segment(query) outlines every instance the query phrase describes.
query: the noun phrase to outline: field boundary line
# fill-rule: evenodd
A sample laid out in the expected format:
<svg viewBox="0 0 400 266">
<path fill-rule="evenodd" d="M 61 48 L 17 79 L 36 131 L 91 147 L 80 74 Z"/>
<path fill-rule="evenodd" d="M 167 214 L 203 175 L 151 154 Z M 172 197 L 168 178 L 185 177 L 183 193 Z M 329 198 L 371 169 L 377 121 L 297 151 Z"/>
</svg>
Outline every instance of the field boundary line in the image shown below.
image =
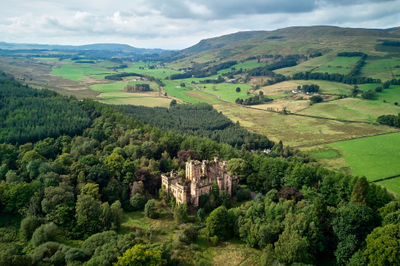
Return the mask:
<svg viewBox="0 0 400 266">
<path fill-rule="evenodd" d="M 398 174 L 396 175 L 387 177 L 378 179 L 371 181 L 369 182 L 375 183 L 383 181 L 392 179 L 400 177 L 400 174 Z"/>
<path fill-rule="evenodd" d="M 314 144 L 308 144 L 302 145 L 292 146 L 292 148 L 302 148 L 315 146 L 327 144 L 343 141 L 353 140 L 358 139 L 370 137 L 374 137 L 377 136 L 393 134 L 398 133 L 400 132 L 400 130 L 392 132 L 387 132 L 370 135 L 361 136 L 355 137 L 346 138 L 339 140 L 322 142 Z"/>
<path fill-rule="evenodd" d="M 350 123 L 368 124 L 371 125 L 380 125 L 379 123 L 373 122 L 363 121 L 347 120 L 343 120 L 334 118 L 330 118 L 326 117 L 309 115 L 302 114 L 290 112 L 284 113 L 282 111 L 278 111 L 265 109 L 261 109 L 250 106 L 243 105 L 237 104 L 238 105 L 247 108 L 251 109 L 256 110 L 262 111 L 275 113 L 285 115 L 290 115 L 306 117 L 317 119 L 330 120 L 339 122 Z"/>
</svg>

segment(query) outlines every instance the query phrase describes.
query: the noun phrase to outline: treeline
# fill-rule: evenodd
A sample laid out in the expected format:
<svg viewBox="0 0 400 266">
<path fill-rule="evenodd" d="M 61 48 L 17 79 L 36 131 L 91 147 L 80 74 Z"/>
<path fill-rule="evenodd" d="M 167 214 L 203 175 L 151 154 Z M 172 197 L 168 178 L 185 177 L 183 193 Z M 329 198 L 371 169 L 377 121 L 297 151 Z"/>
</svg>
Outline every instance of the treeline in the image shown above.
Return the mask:
<svg viewBox="0 0 400 266">
<path fill-rule="evenodd" d="M 341 52 L 337 54 L 337 56 L 348 57 L 361 57 L 366 56 L 366 54 L 361 52 Z"/>
<path fill-rule="evenodd" d="M 105 76 L 105 79 L 110 80 L 119 81 L 123 80 L 124 76 L 125 77 L 133 76 L 144 77 L 143 75 L 137 73 L 129 72 L 131 73 L 124 72 L 122 73 L 114 74 Z"/>
<path fill-rule="evenodd" d="M 367 77 L 362 77 L 358 76 L 356 77 L 335 73 L 331 74 L 327 73 L 318 73 L 304 72 L 300 72 L 293 75 L 291 79 L 298 80 L 325 80 L 344 83 L 349 84 L 353 84 L 374 83 L 381 83 L 381 79 L 375 79 Z"/>
<path fill-rule="evenodd" d="M 289 67 L 297 65 L 298 61 L 299 60 L 303 58 L 304 58 L 304 56 L 298 55 L 291 55 L 284 57 L 278 61 L 273 63 L 266 66 L 256 68 L 248 70 L 247 72 L 249 76 L 271 76 L 273 72 L 271 71 L 276 70 L 282 68 Z"/>
<path fill-rule="evenodd" d="M 124 89 L 124 91 L 129 92 L 144 92 L 151 91 L 150 85 L 145 83 L 143 84 L 127 84 Z"/>
<path fill-rule="evenodd" d="M 201 78 L 216 75 L 219 70 L 225 69 L 237 64 L 237 61 L 227 61 L 229 62 L 225 62 L 212 66 L 208 67 L 204 67 L 204 66 L 205 65 L 201 64 L 194 65 L 192 69 L 183 73 L 174 74 L 169 77 L 173 80 L 178 79 L 182 79 L 195 77 L 196 78 Z"/>
<path fill-rule="evenodd" d="M 382 40 L 381 46 L 382 45 L 387 46 L 391 46 L 400 47 L 400 41 L 390 40 Z"/>
<path fill-rule="evenodd" d="M 389 80 L 383 83 L 383 88 L 386 89 L 390 87 L 390 85 L 400 85 L 400 79 L 391 79 L 393 80 Z"/>
<path fill-rule="evenodd" d="M 114 106 L 114 108 L 123 113 L 144 123 L 159 127 L 166 130 L 172 130 L 180 133 L 208 138 L 222 143 L 226 143 L 236 147 L 242 147 L 248 150 L 256 150 L 270 148 L 274 144 L 264 136 L 248 132 L 248 131 L 239 125 L 235 124 L 221 113 L 217 112 L 212 106 L 205 104 L 195 104 L 193 105 L 177 105 L 169 109 L 160 107 L 152 108 L 140 106 L 133 106 L 129 105 L 121 106 Z"/>
<path fill-rule="evenodd" d="M 320 85 L 314 84 L 309 84 L 311 85 L 306 84 L 304 85 L 296 87 L 298 88 L 296 89 L 301 90 L 307 93 L 315 93 L 319 92 L 320 87 L 318 86 Z"/>
<path fill-rule="evenodd" d="M 363 54 L 360 59 L 355 65 L 352 69 L 349 74 L 346 75 L 349 77 L 354 77 L 358 76 L 361 72 L 361 68 L 365 65 L 365 63 L 367 56 L 366 54 Z"/>
<path fill-rule="evenodd" d="M 377 122 L 381 124 L 390 126 L 400 128 L 400 113 L 397 115 L 382 115 L 377 118 Z"/>
<path fill-rule="evenodd" d="M 261 93 L 258 95 L 256 95 L 245 99 L 237 98 L 235 101 L 235 103 L 243 105 L 257 105 L 262 104 L 273 101 L 273 99 L 266 97 Z"/>
<path fill-rule="evenodd" d="M 0 79 L 0 143 L 23 143 L 35 141 L 48 137 L 56 137 L 62 135 L 67 135 L 72 136 L 81 134 L 85 128 L 91 124 L 91 120 L 97 115 L 94 109 L 86 106 L 84 102 L 80 102 L 74 98 L 69 98 L 61 96 L 49 90 L 38 90 L 30 88 L 7 78 L 3 75 Z"/>
</svg>

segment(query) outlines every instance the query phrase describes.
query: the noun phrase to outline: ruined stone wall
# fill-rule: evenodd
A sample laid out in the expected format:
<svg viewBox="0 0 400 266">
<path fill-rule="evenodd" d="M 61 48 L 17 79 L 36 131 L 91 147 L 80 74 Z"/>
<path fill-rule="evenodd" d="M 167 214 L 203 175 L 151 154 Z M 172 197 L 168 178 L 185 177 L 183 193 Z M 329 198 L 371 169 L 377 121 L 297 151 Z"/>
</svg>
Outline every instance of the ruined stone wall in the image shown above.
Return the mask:
<svg viewBox="0 0 400 266">
<path fill-rule="evenodd" d="M 237 182 L 237 178 L 233 177 L 226 173 L 226 162 L 219 162 L 217 158 L 213 161 L 204 161 L 201 163 L 198 161 L 191 161 L 186 163 L 186 179 L 188 183 L 182 185 L 178 183 L 178 179 L 175 173 L 171 173 L 171 177 L 162 176 L 162 184 L 167 190 L 170 193 L 174 196 L 178 204 L 187 204 L 191 203 L 196 207 L 199 205 L 199 197 L 202 195 L 207 195 L 211 192 L 212 185 L 215 181 L 218 185 L 220 191 L 225 191 L 231 195 L 233 183 Z"/>
</svg>

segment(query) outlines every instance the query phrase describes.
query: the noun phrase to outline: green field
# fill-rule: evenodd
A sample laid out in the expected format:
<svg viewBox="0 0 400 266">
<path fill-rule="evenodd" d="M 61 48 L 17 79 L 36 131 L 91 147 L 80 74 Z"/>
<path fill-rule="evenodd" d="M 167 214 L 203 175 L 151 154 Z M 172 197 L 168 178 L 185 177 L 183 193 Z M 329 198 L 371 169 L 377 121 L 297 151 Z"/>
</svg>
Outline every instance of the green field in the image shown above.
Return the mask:
<svg viewBox="0 0 400 266">
<path fill-rule="evenodd" d="M 205 102 L 211 104 L 215 104 L 220 103 L 216 96 L 211 95 L 206 93 L 202 91 L 197 90 L 191 86 L 183 87 L 180 86 L 181 81 L 174 81 L 166 80 L 164 81 L 165 85 L 164 89 L 167 94 L 176 98 L 180 99 L 185 102 L 190 103 L 194 103 Z"/>
<path fill-rule="evenodd" d="M 351 91 L 353 87 L 352 85 L 336 82 L 320 80 L 294 80 L 290 82 L 292 82 L 296 83 L 300 85 L 306 85 L 315 84 L 320 86 L 320 93 L 323 94 L 331 94 L 346 95 L 350 95 Z"/>
<path fill-rule="evenodd" d="M 88 78 L 104 79 L 105 76 L 111 74 L 112 71 L 102 68 L 92 64 L 81 64 L 67 63 L 69 64 L 64 64 L 60 66 L 56 66 L 52 69 L 51 73 L 58 76 L 75 81 L 81 81 Z"/>
<path fill-rule="evenodd" d="M 157 63 L 136 62 L 126 68 L 118 70 L 120 71 L 118 72 L 131 72 L 154 77 L 160 79 L 164 79 L 172 75 L 172 74 L 181 73 L 181 72 L 174 70 L 166 68 L 156 67 L 158 68 L 150 68 L 148 67 L 153 66 Z"/>
<path fill-rule="evenodd" d="M 100 95 L 97 96 L 100 102 L 111 104 L 122 104 L 141 105 L 151 107 L 159 106 L 164 107 L 168 107 L 170 103 L 171 99 L 159 95 L 158 90 L 158 86 L 155 82 L 134 81 L 136 82 L 128 81 L 121 81 L 105 84 L 97 84 L 89 86 L 94 91 L 100 92 Z M 139 84 L 143 83 L 150 84 L 150 87 L 156 92 L 134 93 L 129 93 L 124 91 L 125 86 L 128 84 Z"/>
<path fill-rule="evenodd" d="M 376 118 L 381 115 L 388 114 L 396 114 L 400 112 L 400 107 L 395 106 L 395 105 L 376 100 L 366 100 L 358 98 L 346 98 L 328 102 L 324 102 L 312 105 L 306 109 L 303 110 L 298 113 L 309 115 L 319 116 L 338 119 L 342 120 L 361 121 L 372 122 L 376 122 Z"/>
<path fill-rule="evenodd" d="M 142 84 L 149 84 L 152 91 L 158 91 L 158 86 L 157 84 L 153 82 L 143 81 L 116 81 L 118 82 L 114 82 L 105 84 L 98 84 L 90 85 L 89 88 L 95 91 L 103 93 L 115 92 L 124 91 L 125 86 L 129 84 L 129 85 Z"/>
<path fill-rule="evenodd" d="M 385 187 L 390 191 L 397 194 L 398 195 L 400 195 L 400 177 L 395 178 L 391 179 L 390 179 L 378 182 L 376 183 Z"/>
<path fill-rule="evenodd" d="M 310 72 L 319 67 L 325 65 L 329 62 L 331 61 L 331 57 L 325 56 L 321 56 L 319 57 L 313 58 L 302 63 L 298 65 L 291 67 L 279 69 L 274 71 L 276 73 L 284 75 L 292 75 L 299 72 Z"/>
<path fill-rule="evenodd" d="M 239 98 L 245 99 L 250 97 L 254 95 L 250 94 L 247 94 L 247 90 L 252 87 L 251 86 L 247 84 L 241 84 L 223 83 L 220 83 L 216 84 L 198 84 L 197 87 L 206 92 L 210 94 L 218 95 L 222 100 L 234 103 L 236 99 Z M 240 92 L 236 92 L 237 87 L 241 88 Z"/>
<path fill-rule="evenodd" d="M 387 102 L 393 104 L 396 102 L 400 103 L 400 85 L 392 85 L 387 89 L 383 90 L 383 92 L 377 94 L 377 99 L 381 101 L 385 100 Z M 399 111 L 400 113 L 400 109 L 399 107 Z"/>
<path fill-rule="evenodd" d="M 59 58 L 55 57 L 35 57 L 34 59 L 46 62 L 54 62 L 59 61 Z"/>
<path fill-rule="evenodd" d="M 337 56 L 337 57 L 314 69 L 313 72 L 326 73 L 332 74 L 334 73 L 343 74 L 345 75 L 349 73 L 357 62 L 359 61 L 361 57 L 345 57 Z"/>
<path fill-rule="evenodd" d="M 332 159 L 340 157 L 340 155 L 338 152 L 338 151 L 331 149 L 321 149 L 312 152 L 312 157 L 318 160 L 327 159 Z"/>
<path fill-rule="evenodd" d="M 351 169 L 353 174 L 359 176 L 366 176 L 368 180 L 372 181 L 378 179 L 400 174 L 400 146 L 395 144 L 400 142 L 400 132 L 396 133 L 363 138 L 345 141 L 343 141 L 327 144 L 327 146 L 340 151 L 345 161 Z"/>
<path fill-rule="evenodd" d="M 110 92 L 108 93 L 101 93 L 98 97 L 99 101 L 108 104 L 123 104 L 138 105 L 152 107 L 160 106 L 163 107 L 169 107 L 171 100 L 170 98 L 153 95 L 144 94 L 138 93 L 116 92 Z"/>
<path fill-rule="evenodd" d="M 314 145 L 327 142 L 332 142 L 357 137 L 366 136 L 370 136 L 387 132 L 396 132 L 396 129 L 384 126 L 359 123 L 349 123 L 337 121 L 319 119 L 307 117 L 301 117 L 293 115 L 284 115 L 261 110 L 247 108 L 233 104 L 226 103 L 213 106 L 220 111 L 234 122 L 239 121 L 242 126 L 253 132 L 265 135 L 272 140 L 276 142 L 282 140 L 285 145 L 294 146 Z"/>
<path fill-rule="evenodd" d="M 399 78 L 400 72 L 400 58 L 385 58 L 380 59 L 367 59 L 366 62 L 365 66 L 362 68 L 361 73 L 364 76 L 380 79 L 383 81 L 390 80 L 394 78 Z"/>
<path fill-rule="evenodd" d="M 267 64 L 265 63 L 254 61 L 244 61 L 246 62 L 239 63 L 228 68 L 218 71 L 217 75 L 219 75 L 227 73 L 232 71 L 232 67 L 233 68 L 236 70 L 243 69 L 241 70 L 246 70 L 255 68 L 259 67 L 264 66 Z"/>
</svg>

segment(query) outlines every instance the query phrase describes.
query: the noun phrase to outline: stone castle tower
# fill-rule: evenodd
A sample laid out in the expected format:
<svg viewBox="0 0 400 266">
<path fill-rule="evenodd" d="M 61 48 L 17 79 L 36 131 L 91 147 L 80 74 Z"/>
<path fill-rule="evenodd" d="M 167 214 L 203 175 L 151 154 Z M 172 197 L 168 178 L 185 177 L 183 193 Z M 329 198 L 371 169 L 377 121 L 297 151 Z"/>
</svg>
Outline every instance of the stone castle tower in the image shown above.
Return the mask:
<svg viewBox="0 0 400 266">
<path fill-rule="evenodd" d="M 232 193 L 232 186 L 238 182 L 237 178 L 228 174 L 227 171 L 227 165 L 226 161 L 220 162 L 217 157 L 212 161 L 201 161 L 192 160 L 186 163 L 185 179 L 183 180 L 177 176 L 175 172 L 171 172 L 170 177 L 162 175 L 162 185 L 165 190 L 174 196 L 178 204 L 191 204 L 195 207 L 198 207 L 199 203 L 199 199 L 201 195 L 210 194 L 214 181 L 218 186 L 220 191 L 226 191 L 230 196 Z"/>
</svg>

